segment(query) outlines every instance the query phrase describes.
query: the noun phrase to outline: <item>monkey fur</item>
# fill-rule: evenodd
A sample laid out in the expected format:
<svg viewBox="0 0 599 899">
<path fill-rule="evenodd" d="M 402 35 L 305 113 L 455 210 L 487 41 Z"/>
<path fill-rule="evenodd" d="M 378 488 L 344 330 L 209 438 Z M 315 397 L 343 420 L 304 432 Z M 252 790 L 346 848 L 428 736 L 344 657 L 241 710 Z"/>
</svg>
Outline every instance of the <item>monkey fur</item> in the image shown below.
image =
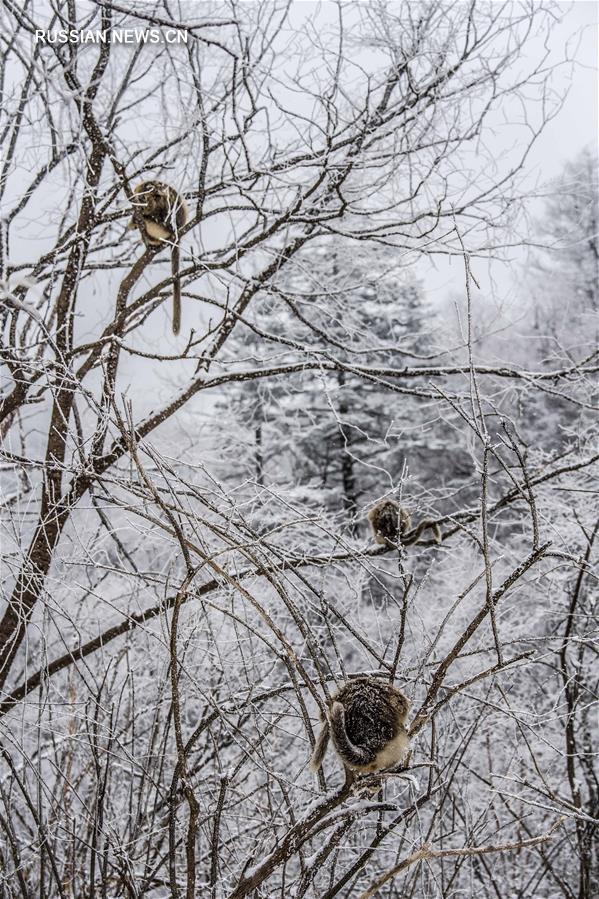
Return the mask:
<svg viewBox="0 0 599 899">
<path fill-rule="evenodd" d="M 310 762 L 310 768 L 314 773 L 321 767 L 331 737 L 335 749 L 345 768 L 358 773 L 368 773 L 379 772 L 400 763 L 410 749 L 410 740 L 405 726 L 411 702 L 403 693 L 389 684 L 373 677 L 361 676 L 347 682 L 329 701 L 327 718 L 323 722 Z"/>
<path fill-rule="evenodd" d="M 173 279 L 173 317 L 172 328 L 175 335 L 179 333 L 181 321 L 181 293 L 179 273 L 180 260 L 179 239 L 179 232 L 186 224 L 188 216 L 185 201 L 175 189 L 163 182 L 152 180 L 139 183 L 134 191 L 135 197 L 134 204 L 142 218 L 147 241 L 150 246 L 159 246 L 164 242 L 171 245 L 171 267 Z M 139 227 L 134 215 L 127 226 L 130 230 Z"/>
<path fill-rule="evenodd" d="M 389 547 L 397 548 L 400 542 L 404 545 L 411 545 L 417 543 L 423 531 L 429 528 L 433 531 L 434 538 L 437 543 L 441 543 L 441 532 L 438 524 L 430 519 L 423 519 L 410 534 L 412 524 L 410 514 L 395 501 L 391 499 L 383 499 L 368 511 L 367 516 L 372 528 L 375 541 L 380 544 Z"/>
</svg>

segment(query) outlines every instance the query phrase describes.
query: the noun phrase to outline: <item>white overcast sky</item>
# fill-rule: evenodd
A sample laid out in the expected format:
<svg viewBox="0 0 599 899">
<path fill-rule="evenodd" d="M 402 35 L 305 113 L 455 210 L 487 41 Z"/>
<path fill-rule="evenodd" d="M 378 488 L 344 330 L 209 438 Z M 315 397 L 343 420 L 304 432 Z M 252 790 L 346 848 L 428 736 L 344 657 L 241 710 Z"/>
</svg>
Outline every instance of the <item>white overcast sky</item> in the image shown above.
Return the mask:
<svg viewBox="0 0 599 899">
<path fill-rule="evenodd" d="M 550 35 L 548 66 L 569 60 L 555 70 L 553 86 L 560 95 L 565 94 L 564 104 L 558 115 L 545 127 L 527 159 L 525 170 L 527 183 L 531 189 L 539 188 L 561 173 L 566 162 L 572 159 L 586 146 L 597 146 L 599 126 L 598 58 L 599 54 L 599 0 L 577 0 L 554 3 L 558 19 Z M 526 264 L 526 251 L 510 251 L 509 261 L 488 263 L 478 260 L 476 273 L 484 296 L 502 307 L 517 302 L 522 280 L 521 268 Z M 448 295 L 464 292 L 462 260 L 443 257 L 429 258 L 418 265 L 418 273 L 433 304 L 444 304 Z M 318 6 L 322 20 L 336 21 L 336 2 L 329 0 L 319 3 L 314 0 L 294 0 L 294 24 L 301 24 L 302 13 L 310 17 Z M 519 117 L 520 109 L 504 107 L 495 111 L 497 129 L 504 135 L 511 116 Z M 542 215 L 543 202 L 532 200 L 527 206 L 532 217 Z M 531 57 L 536 58 L 543 50 L 538 39 L 528 44 Z M 519 149 L 516 141 L 513 148 L 514 158 L 518 155 Z M 486 124 L 494 125 L 492 115 Z"/>
<path fill-rule="evenodd" d="M 555 85 L 559 91 L 568 91 L 563 106 L 557 116 L 547 124 L 526 162 L 527 181 L 532 185 L 540 185 L 560 175 L 565 163 L 572 159 L 586 146 L 597 147 L 599 136 L 599 92 L 598 88 L 599 36 L 599 3 L 594 0 L 575 0 L 574 3 L 556 3 L 563 19 L 555 24 L 551 37 L 552 58 L 556 62 L 564 58 L 565 52 L 572 61 L 556 71 Z M 481 290 L 487 300 L 494 299 L 498 306 L 518 302 L 521 288 L 522 270 L 526 260 L 526 252 L 511 252 L 509 263 L 494 262 L 490 269 L 484 262 L 476 261 L 475 266 Z M 419 268 L 428 294 L 433 301 L 443 302 L 448 293 L 463 293 L 463 266 L 460 259 L 451 261 L 435 260 L 433 270 L 429 264 L 426 270 Z M 531 201 L 530 211 L 533 216 L 542 214 L 542 201 Z M 503 112 L 509 116 L 509 110 Z"/>
<path fill-rule="evenodd" d="M 571 87 L 563 109 L 557 119 L 550 123 L 541 138 L 533 158 L 534 164 L 551 176 L 559 173 L 564 163 L 585 145 L 597 144 L 599 127 L 598 104 L 599 3 L 594 0 L 578 0 L 571 5 L 562 4 L 568 11 L 563 23 L 556 27 L 556 39 L 562 41 L 572 34 L 579 36 L 571 39 L 571 48 L 576 60 L 572 73 Z"/>
</svg>

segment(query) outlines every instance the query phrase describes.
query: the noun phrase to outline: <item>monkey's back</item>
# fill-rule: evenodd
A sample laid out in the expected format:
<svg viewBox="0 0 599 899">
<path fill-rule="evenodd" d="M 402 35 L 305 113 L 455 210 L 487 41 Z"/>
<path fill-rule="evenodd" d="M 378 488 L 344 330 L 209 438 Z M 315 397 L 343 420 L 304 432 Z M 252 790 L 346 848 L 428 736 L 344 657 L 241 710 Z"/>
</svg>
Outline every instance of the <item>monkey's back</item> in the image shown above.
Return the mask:
<svg viewBox="0 0 599 899">
<path fill-rule="evenodd" d="M 184 226 L 187 220 L 187 209 L 183 199 L 174 188 L 163 182 L 151 180 L 138 185 L 134 192 L 139 199 L 143 217 L 153 223 L 164 228 L 169 232 L 169 236 L 174 237 L 175 233 Z"/>
<path fill-rule="evenodd" d="M 396 545 L 399 541 L 400 533 L 404 534 L 411 526 L 410 515 L 393 500 L 382 500 L 367 513 L 374 532 L 375 538 L 378 543 Z"/>
<path fill-rule="evenodd" d="M 343 704 L 345 712 L 345 728 L 348 737 L 355 746 L 376 753 L 380 751 L 401 732 L 409 709 L 409 703 L 406 697 L 392 686 L 374 678 L 363 677 L 351 681 L 340 690 L 334 700 Z"/>
</svg>

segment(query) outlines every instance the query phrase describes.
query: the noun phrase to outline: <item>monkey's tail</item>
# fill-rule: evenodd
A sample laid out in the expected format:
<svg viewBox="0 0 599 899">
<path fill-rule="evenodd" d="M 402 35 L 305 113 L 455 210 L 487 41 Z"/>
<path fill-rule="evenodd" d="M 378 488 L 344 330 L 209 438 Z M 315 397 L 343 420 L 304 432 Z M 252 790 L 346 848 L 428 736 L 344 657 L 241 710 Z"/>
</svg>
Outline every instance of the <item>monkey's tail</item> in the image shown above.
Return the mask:
<svg viewBox="0 0 599 899">
<path fill-rule="evenodd" d="M 407 539 L 404 541 L 406 545 L 411 545 L 420 542 L 420 537 L 426 529 L 430 529 L 433 531 L 434 539 L 437 544 L 441 544 L 442 540 L 441 530 L 437 522 L 430 519 L 423 519 L 417 526 Z"/>
<path fill-rule="evenodd" d="M 357 746 L 352 742 L 347 734 L 345 726 L 345 711 L 343 705 L 338 702 L 334 702 L 331 711 L 331 727 L 334 743 L 342 759 L 349 764 L 355 766 L 360 766 L 369 764 L 374 760 L 374 756 L 366 750 Z"/>
<path fill-rule="evenodd" d="M 310 769 L 314 774 L 319 770 L 327 750 L 330 732 L 328 723 L 325 719 L 315 745 L 309 764 Z"/>
<path fill-rule="evenodd" d="M 172 322 L 173 334 L 176 335 L 179 333 L 181 324 L 181 291 L 179 274 L 180 262 L 180 257 L 179 246 L 175 243 L 172 248 L 172 253 L 171 257 L 172 261 L 173 291 L 173 318 Z"/>
</svg>

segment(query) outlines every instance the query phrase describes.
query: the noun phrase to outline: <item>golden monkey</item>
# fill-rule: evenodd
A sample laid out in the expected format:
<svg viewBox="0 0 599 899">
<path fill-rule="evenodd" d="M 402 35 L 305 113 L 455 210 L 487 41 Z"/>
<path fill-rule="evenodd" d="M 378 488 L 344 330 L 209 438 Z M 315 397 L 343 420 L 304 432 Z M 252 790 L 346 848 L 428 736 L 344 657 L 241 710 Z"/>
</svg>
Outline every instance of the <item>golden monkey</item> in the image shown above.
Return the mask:
<svg viewBox="0 0 599 899">
<path fill-rule="evenodd" d="M 416 527 L 413 533 L 406 540 L 406 536 L 412 527 L 410 514 L 395 501 L 390 499 L 379 501 L 368 513 L 367 516 L 370 522 L 376 542 L 389 547 L 397 547 L 400 542 L 404 545 L 410 545 L 418 542 L 423 531 L 428 528 L 432 530 L 437 543 L 441 543 L 441 532 L 437 523 L 429 519 L 423 519 Z"/>
<path fill-rule="evenodd" d="M 179 233 L 186 223 L 188 216 L 187 209 L 184 199 L 175 189 L 160 181 L 152 180 L 140 183 L 134 190 L 135 198 L 134 203 L 142 218 L 148 242 L 152 247 L 166 243 L 171 245 L 172 251 L 171 255 L 173 282 L 173 333 L 177 335 L 180 329 L 181 319 L 181 294 L 179 272 L 180 259 L 179 242 Z M 137 222 L 133 216 L 127 227 L 131 229 L 138 227 Z"/>
<path fill-rule="evenodd" d="M 328 718 L 324 721 L 310 761 L 310 768 L 314 773 L 320 768 L 331 737 L 335 749 L 346 769 L 360 773 L 374 773 L 393 767 L 401 762 L 410 748 L 410 741 L 405 724 L 411 703 L 404 694 L 390 684 L 373 677 L 361 676 L 349 681 L 329 701 Z"/>
</svg>

